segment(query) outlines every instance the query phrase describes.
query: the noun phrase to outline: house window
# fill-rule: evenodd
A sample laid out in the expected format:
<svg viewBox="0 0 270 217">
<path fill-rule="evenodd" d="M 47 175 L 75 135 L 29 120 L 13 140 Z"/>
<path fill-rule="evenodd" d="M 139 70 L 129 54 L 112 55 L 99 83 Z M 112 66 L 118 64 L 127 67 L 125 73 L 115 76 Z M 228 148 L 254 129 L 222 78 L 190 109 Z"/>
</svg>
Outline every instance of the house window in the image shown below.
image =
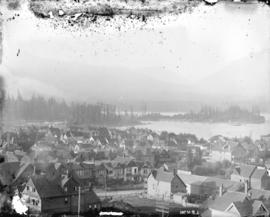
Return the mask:
<svg viewBox="0 0 270 217">
<path fill-rule="evenodd" d="M 39 200 L 36 200 L 36 206 L 38 206 L 39 202 Z"/>
<path fill-rule="evenodd" d="M 36 203 L 34 199 L 32 199 L 32 204 L 35 205 Z"/>
<path fill-rule="evenodd" d="M 35 188 L 33 188 L 32 191 L 35 192 Z"/>
<path fill-rule="evenodd" d="M 30 190 L 30 187 L 28 186 L 25 188 L 28 190 Z"/>
</svg>

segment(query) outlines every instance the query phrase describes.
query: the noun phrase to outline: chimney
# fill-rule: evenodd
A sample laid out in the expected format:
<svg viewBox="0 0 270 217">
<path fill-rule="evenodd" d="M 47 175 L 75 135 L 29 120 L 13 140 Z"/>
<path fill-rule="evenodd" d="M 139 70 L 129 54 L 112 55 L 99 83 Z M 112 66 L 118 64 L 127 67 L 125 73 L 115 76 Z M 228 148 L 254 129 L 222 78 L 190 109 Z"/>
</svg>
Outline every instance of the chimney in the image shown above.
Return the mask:
<svg viewBox="0 0 270 217">
<path fill-rule="evenodd" d="M 33 174 L 35 177 L 36 173 L 36 166 L 34 162 L 33 167 Z"/>
<path fill-rule="evenodd" d="M 245 184 L 244 192 L 247 196 L 248 194 L 248 181 L 246 179 Z"/>
<path fill-rule="evenodd" d="M 173 172 L 174 176 L 177 175 L 177 169 L 175 168 L 174 167 Z"/>
<path fill-rule="evenodd" d="M 219 188 L 219 196 L 221 197 L 223 195 L 224 187 L 223 189 L 223 184 L 221 184 L 221 186 Z"/>
</svg>

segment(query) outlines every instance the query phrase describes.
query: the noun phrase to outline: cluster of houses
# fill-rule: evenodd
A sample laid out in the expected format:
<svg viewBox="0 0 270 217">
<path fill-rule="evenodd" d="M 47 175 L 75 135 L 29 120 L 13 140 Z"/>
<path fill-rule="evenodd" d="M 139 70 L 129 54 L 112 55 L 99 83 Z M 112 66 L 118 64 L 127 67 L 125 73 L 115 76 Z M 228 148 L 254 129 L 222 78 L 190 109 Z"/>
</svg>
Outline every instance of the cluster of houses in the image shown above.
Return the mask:
<svg viewBox="0 0 270 217">
<path fill-rule="evenodd" d="M 101 202 L 99 198 L 95 193 L 92 188 L 91 183 L 86 184 L 82 182 L 76 177 L 72 175 L 71 176 L 58 173 L 57 172 L 54 176 L 42 175 L 37 176 L 37 175 L 29 177 L 22 191 L 18 193 L 21 195 L 21 200 L 23 204 L 27 207 L 32 216 L 36 214 L 38 217 L 42 213 L 43 215 L 62 214 L 69 214 L 86 213 L 94 209 L 99 209 L 101 205 Z"/>
<path fill-rule="evenodd" d="M 102 203 L 95 193 L 95 189 L 112 189 L 117 186 L 126 186 L 130 189 L 138 184 L 147 184 L 147 198 L 172 201 L 183 206 L 198 204 L 206 207 L 205 216 L 269 216 L 270 202 L 270 182 L 267 159 L 262 159 L 260 153 L 266 153 L 270 148 L 270 135 L 262 136 L 260 140 L 253 142 L 246 139 L 231 139 L 220 136 L 213 137 L 208 140 L 199 140 L 190 135 L 178 135 L 171 133 L 164 133 L 158 134 L 150 130 L 132 128 L 124 130 L 101 128 L 80 129 L 49 127 L 40 127 L 36 136 L 38 140 L 26 151 L 18 141 L 16 132 L 6 133 L 1 142 L 0 154 L 3 158 L 0 162 L 0 181 L 2 185 L 10 185 L 14 187 L 22 199 L 23 203 L 34 213 L 41 213 L 50 214 L 56 211 L 63 214 L 67 213 L 86 212 L 93 209 L 98 209 Z M 198 175 L 193 174 L 188 167 L 188 151 L 194 157 L 206 161 L 215 162 L 227 160 L 235 165 L 229 180 L 218 177 Z M 243 212 L 245 205 L 250 208 L 248 212 Z M 220 201 L 224 201 L 224 205 L 220 206 Z"/>
<path fill-rule="evenodd" d="M 259 164 L 263 165 L 267 159 L 262 159 L 262 155 L 270 151 L 270 135 L 261 136 L 261 139 L 254 141 L 256 142 L 250 141 L 246 141 L 243 139 L 231 139 L 221 136 L 216 136 L 209 139 L 209 147 L 207 151 L 209 153 L 208 160 L 214 162 L 226 160 L 235 163 L 240 163 Z"/>
<path fill-rule="evenodd" d="M 185 171 L 177 170 L 170 171 L 164 166 L 151 172 L 148 178 L 147 185 L 147 197 L 161 200 L 165 200 L 181 204 L 183 206 L 191 206 L 195 204 L 199 204 L 206 209 L 202 214 L 202 216 L 209 217 L 219 217 L 223 216 L 238 217 L 257 217 L 261 216 L 266 217 L 270 215 L 270 176 L 265 168 L 245 164 L 241 164 L 235 167 L 230 179 L 225 179 L 213 177 L 200 176 L 189 173 Z"/>
</svg>

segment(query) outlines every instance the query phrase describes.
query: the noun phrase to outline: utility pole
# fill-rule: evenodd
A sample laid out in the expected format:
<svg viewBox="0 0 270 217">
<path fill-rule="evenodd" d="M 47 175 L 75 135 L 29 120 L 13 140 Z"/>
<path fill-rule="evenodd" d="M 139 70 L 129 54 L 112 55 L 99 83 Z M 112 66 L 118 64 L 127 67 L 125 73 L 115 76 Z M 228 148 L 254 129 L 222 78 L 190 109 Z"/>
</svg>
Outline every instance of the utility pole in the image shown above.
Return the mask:
<svg viewBox="0 0 270 217">
<path fill-rule="evenodd" d="M 105 172 L 105 199 L 107 196 L 107 169 Z"/>
<path fill-rule="evenodd" d="M 80 196 L 81 192 L 81 188 L 79 185 L 78 190 L 78 217 L 80 216 L 80 212 L 81 198 L 81 194 Z"/>
</svg>

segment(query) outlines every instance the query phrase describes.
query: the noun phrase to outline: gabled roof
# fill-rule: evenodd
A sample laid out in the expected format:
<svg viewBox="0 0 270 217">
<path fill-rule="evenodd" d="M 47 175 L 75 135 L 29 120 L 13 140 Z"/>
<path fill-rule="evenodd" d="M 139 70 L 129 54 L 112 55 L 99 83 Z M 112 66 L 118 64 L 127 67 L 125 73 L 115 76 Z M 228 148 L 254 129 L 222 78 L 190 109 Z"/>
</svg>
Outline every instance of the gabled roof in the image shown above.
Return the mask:
<svg viewBox="0 0 270 217">
<path fill-rule="evenodd" d="M 164 171 L 163 172 L 159 171 L 157 174 L 156 179 L 158 181 L 167 182 L 171 182 L 174 177 L 174 174 L 172 172 L 168 172 Z"/>
<path fill-rule="evenodd" d="M 16 177 L 14 181 L 15 182 L 19 179 L 24 172 L 29 168 L 33 169 L 33 165 L 29 162 L 27 162 L 22 165 L 20 165 L 20 168 L 16 175 Z"/>
<path fill-rule="evenodd" d="M 143 162 L 142 168 L 151 168 L 152 166 L 150 162 L 146 161 L 147 162 Z"/>
<path fill-rule="evenodd" d="M 131 157 L 126 157 L 118 156 L 112 161 L 119 163 L 127 164 L 131 161 L 135 159 Z"/>
<path fill-rule="evenodd" d="M 212 204 L 211 204 L 208 206 L 212 209 L 220 210 L 221 211 L 225 211 L 229 206 L 230 205 L 235 202 L 243 202 L 248 199 L 247 198 L 246 194 L 239 192 L 226 192 L 225 194 L 220 197 L 218 197 L 214 200 Z"/>
<path fill-rule="evenodd" d="M 251 178 L 258 179 L 260 179 L 268 172 L 264 169 L 259 169 L 257 168 L 252 175 Z"/>
<path fill-rule="evenodd" d="M 95 168 L 95 164 L 91 162 L 89 162 L 85 161 L 81 163 L 81 166 L 86 169 L 94 169 Z"/>
<path fill-rule="evenodd" d="M 152 174 L 155 179 L 156 179 L 157 175 L 157 170 L 152 170 L 152 172 L 148 175 Z"/>
<path fill-rule="evenodd" d="M 63 190 L 57 182 L 53 180 L 47 180 L 45 176 L 32 176 L 31 179 L 38 193 L 41 198 L 47 198 L 56 196 L 60 196 L 64 194 L 64 192 Z"/>
<path fill-rule="evenodd" d="M 268 190 L 251 189 L 250 189 L 249 192 L 250 196 L 251 194 L 251 199 L 261 200 L 263 199 L 268 200 L 270 197 L 270 191 Z"/>
<path fill-rule="evenodd" d="M 252 209 L 253 211 L 252 213 L 254 217 L 256 214 L 261 214 L 262 211 L 259 209 L 263 208 L 261 209 L 265 210 L 266 213 L 269 213 L 269 211 L 265 205 L 264 205 L 262 201 L 256 200 L 255 200 L 252 205 Z"/>
<path fill-rule="evenodd" d="M 184 185 L 185 186 L 186 186 L 185 182 L 176 174 L 173 172 L 164 171 L 164 169 L 163 169 L 159 168 L 161 169 L 156 170 L 156 174 L 155 178 L 157 181 L 168 182 L 166 183 L 171 183 L 171 182 L 175 177 L 179 179 Z"/>
<path fill-rule="evenodd" d="M 108 170 L 114 169 L 113 168 L 113 166 L 111 162 L 108 162 L 104 163 L 105 168 Z"/>
<path fill-rule="evenodd" d="M 224 179 L 215 177 L 207 177 L 207 179 L 203 182 L 204 184 L 211 183 L 215 183 L 213 184 L 217 187 L 221 187 L 221 186 L 225 188 L 223 189 L 230 190 L 233 188 L 237 188 L 240 183 L 238 182 L 232 181 L 228 179 Z"/>
<path fill-rule="evenodd" d="M 54 167 L 57 171 L 59 169 L 64 165 L 62 163 L 56 162 L 58 163 L 54 163 Z"/>
<path fill-rule="evenodd" d="M 185 184 L 189 184 L 190 186 L 190 184 L 201 183 L 207 179 L 207 177 L 203 176 L 196 175 L 190 174 L 186 174 L 182 172 L 178 172 L 178 176 L 183 180 Z"/>
<path fill-rule="evenodd" d="M 234 148 L 238 146 L 239 143 L 234 141 L 226 140 L 222 141 L 224 140 L 217 140 L 217 141 L 212 143 L 212 150 L 216 151 L 225 152 L 229 152 L 233 151 Z"/>
<path fill-rule="evenodd" d="M 209 177 L 196 175 L 192 174 L 187 174 L 183 172 L 178 172 L 178 176 L 183 180 L 185 184 L 199 185 L 204 186 L 208 186 L 212 188 L 210 189 L 217 189 L 217 188 L 222 186 L 223 188 L 227 190 L 238 189 L 239 187 L 239 182 L 231 181 L 231 180 L 213 177 Z"/>
<path fill-rule="evenodd" d="M 104 164 L 105 163 L 101 163 L 101 164 L 95 166 L 95 170 L 97 171 L 98 170 L 106 170 L 106 168 Z"/>
<path fill-rule="evenodd" d="M 61 185 L 62 187 L 65 186 L 68 181 L 69 181 L 70 177 L 68 177 L 67 175 L 65 176 L 61 179 Z"/>
<path fill-rule="evenodd" d="M 125 165 L 121 163 L 117 163 L 114 165 L 114 169 L 121 169 L 125 168 Z"/>
<path fill-rule="evenodd" d="M 257 167 L 254 165 L 241 164 L 239 168 L 235 168 L 234 173 L 237 172 L 235 173 L 239 173 L 239 175 L 245 178 L 247 178 L 251 177 L 252 173 L 253 174 Z"/>
<path fill-rule="evenodd" d="M 100 199 L 97 195 L 92 189 L 91 191 L 86 193 L 84 196 L 84 200 L 91 204 L 93 204 L 100 203 Z"/>
<path fill-rule="evenodd" d="M 252 201 L 246 200 L 242 202 L 239 201 L 235 202 L 232 203 L 235 205 L 235 206 L 241 217 L 242 216 L 250 216 L 252 213 L 253 209 L 251 205 L 252 205 L 251 202 Z"/>
<path fill-rule="evenodd" d="M 126 165 L 129 167 L 137 167 L 137 165 L 135 161 L 133 160 L 132 160 Z"/>
</svg>

